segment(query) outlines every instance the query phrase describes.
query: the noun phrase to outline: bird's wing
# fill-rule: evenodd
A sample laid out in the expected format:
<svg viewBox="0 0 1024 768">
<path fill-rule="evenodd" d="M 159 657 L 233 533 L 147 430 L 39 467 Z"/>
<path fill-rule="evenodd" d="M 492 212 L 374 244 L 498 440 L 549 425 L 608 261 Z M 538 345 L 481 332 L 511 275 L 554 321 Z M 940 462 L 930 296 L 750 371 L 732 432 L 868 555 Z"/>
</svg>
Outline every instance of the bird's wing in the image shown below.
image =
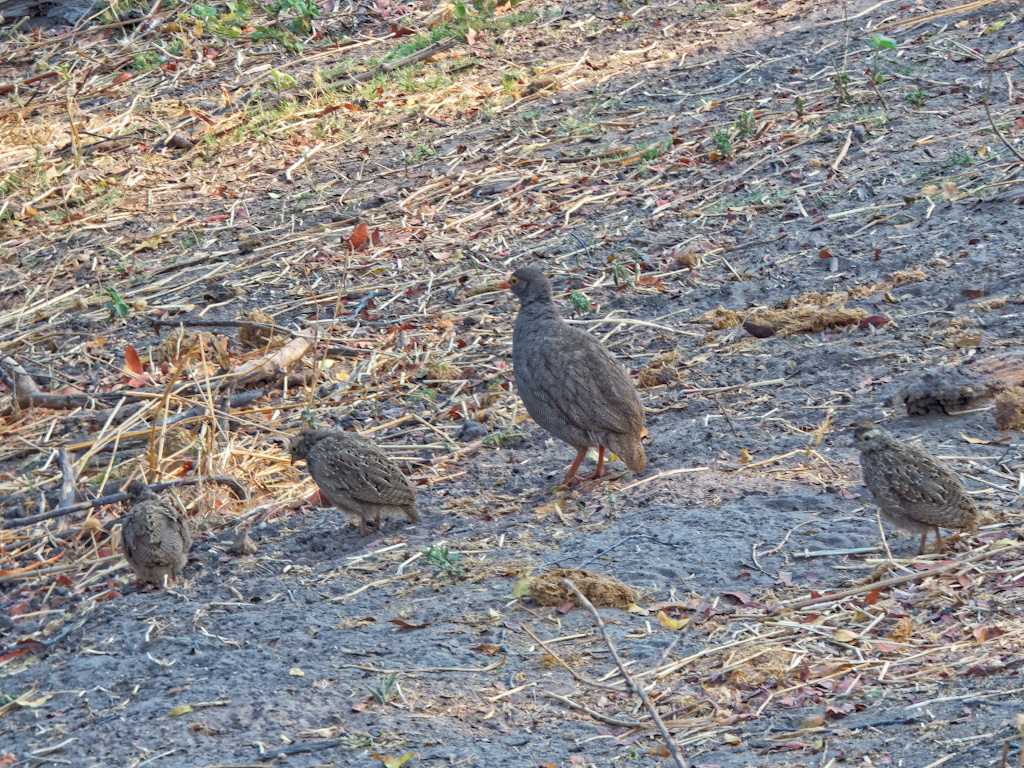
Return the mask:
<svg viewBox="0 0 1024 768">
<path fill-rule="evenodd" d="M 407 505 L 414 501 L 414 493 L 405 476 L 394 462 L 371 442 L 361 440 L 357 443 L 351 441 L 328 437 L 316 444 L 306 459 L 311 473 L 327 498 L 352 499 L 366 504 Z"/>
<path fill-rule="evenodd" d="M 548 343 L 532 345 L 528 354 L 521 357 L 518 362 L 525 365 L 532 396 L 550 411 L 559 415 L 568 424 L 583 431 L 628 434 L 643 427 L 643 410 L 634 384 L 622 365 L 590 334 L 562 323 L 561 328 L 546 339 Z"/>
<path fill-rule="evenodd" d="M 925 524 L 962 526 L 970 522 L 976 511 L 973 500 L 968 496 L 959 476 L 928 453 L 912 445 L 901 446 L 905 456 L 900 462 L 878 462 L 877 470 L 884 476 L 883 484 L 885 488 L 879 503 Z"/>
</svg>

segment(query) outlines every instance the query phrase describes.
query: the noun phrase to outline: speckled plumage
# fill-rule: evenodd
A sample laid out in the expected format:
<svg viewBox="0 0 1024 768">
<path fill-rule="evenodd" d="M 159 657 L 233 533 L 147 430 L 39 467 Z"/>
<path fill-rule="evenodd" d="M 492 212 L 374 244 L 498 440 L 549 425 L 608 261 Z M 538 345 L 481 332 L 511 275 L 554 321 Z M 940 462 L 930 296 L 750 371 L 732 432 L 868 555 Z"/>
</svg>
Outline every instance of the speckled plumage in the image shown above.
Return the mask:
<svg viewBox="0 0 1024 768">
<path fill-rule="evenodd" d="M 124 555 L 136 577 L 141 583 L 153 583 L 163 586 L 181 573 L 187 561 L 187 554 L 191 547 L 192 539 L 187 522 L 173 507 L 163 501 L 141 480 L 133 480 L 126 490 L 131 504 L 125 516 L 122 527 L 122 542 Z"/>
<path fill-rule="evenodd" d="M 372 442 L 355 433 L 326 428 L 302 430 L 292 441 L 290 447 L 292 462 L 305 459 L 309 473 L 328 502 L 342 511 L 360 518 L 360 533 L 367 534 L 366 520 L 374 518 L 379 531 L 381 514 L 404 514 L 413 522 L 420 520 L 415 508 L 415 493 L 408 480 L 396 464 Z"/>
<path fill-rule="evenodd" d="M 551 285 L 546 276 L 537 268 L 525 267 L 514 272 L 510 280 L 511 291 L 522 300 L 513 331 L 513 363 L 516 386 L 530 416 L 549 433 L 577 449 L 577 456 L 566 476 L 565 484 L 576 481 L 575 473 L 590 447 L 599 447 L 598 468 L 589 478 L 600 477 L 606 448 L 621 457 L 632 471 L 640 472 L 646 467 L 646 458 L 642 439 L 647 434 L 644 411 L 635 384 L 621 364 L 590 334 L 565 322 L 554 304 Z"/>
<path fill-rule="evenodd" d="M 945 550 L 939 527 L 977 531 L 977 508 L 958 475 L 922 448 L 903 442 L 881 427 L 868 425 L 859 427 L 854 431 L 854 445 L 860 452 L 864 483 L 871 492 L 882 516 L 895 526 L 921 535 L 919 554 L 923 554 L 928 532 L 934 529 L 940 551 Z"/>
</svg>

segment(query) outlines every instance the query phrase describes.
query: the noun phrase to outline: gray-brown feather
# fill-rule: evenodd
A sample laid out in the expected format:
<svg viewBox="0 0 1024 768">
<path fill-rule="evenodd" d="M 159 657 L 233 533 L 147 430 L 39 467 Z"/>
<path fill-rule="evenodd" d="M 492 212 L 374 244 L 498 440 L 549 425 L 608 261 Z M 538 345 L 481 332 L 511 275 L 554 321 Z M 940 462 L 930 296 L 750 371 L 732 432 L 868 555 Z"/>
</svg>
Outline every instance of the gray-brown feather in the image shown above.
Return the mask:
<svg viewBox="0 0 1024 768">
<path fill-rule="evenodd" d="M 642 440 L 645 429 L 644 411 L 635 385 L 626 370 L 594 337 L 582 330 L 565 323 L 552 301 L 548 281 L 538 269 L 526 268 L 515 273 L 531 281 L 545 281 L 540 296 L 526 296 L 517 316 L 513 333 L 513 363 L 516 386 L 530 416 L 546 431 L 577 449 L 604 446 L 620 456 L 633 471 L 640 471 L 647 465 Z"/>
<path fill-rule="evenodd" d="M 372 442 L 354 433 L 329 429 L 302 431 L 292 443 L 292 454 L 295 459 L 305 458 L 309 473 L 328 502 L 342 511 L 366 520 L 375 518 L 381 514 L 404 514 L 413 522 L 420 520 L 415 508 L 415 493 L 408 480 L 396 464 Z"/>
<path fill-rule="evenodd" d="M 861 452 L 861 463 L 864 480 L 883 516 L 896 525 L 917 533 L 924 533 L 929 527 L 936 526 L 960 530 L 977 528 L 977 508 L 958 475 L 922 448 L 899 440 L 888 432 L 878 427 L 858 429 L 856 445 Z"/>
<path fill-rule="evenodd" d="M 122 541 L 124 554 L 137 579 L 144 583 L 164 584 L 165 577 L 170 580 L 179 575 L 185 566 L 192 539 L 186 520 L 180 516 L 174 508 L 163 502 L 147 487 L 133 483 L 129 490 L 129 496 L 132 501 L 122 525 Z"/>
</svg>

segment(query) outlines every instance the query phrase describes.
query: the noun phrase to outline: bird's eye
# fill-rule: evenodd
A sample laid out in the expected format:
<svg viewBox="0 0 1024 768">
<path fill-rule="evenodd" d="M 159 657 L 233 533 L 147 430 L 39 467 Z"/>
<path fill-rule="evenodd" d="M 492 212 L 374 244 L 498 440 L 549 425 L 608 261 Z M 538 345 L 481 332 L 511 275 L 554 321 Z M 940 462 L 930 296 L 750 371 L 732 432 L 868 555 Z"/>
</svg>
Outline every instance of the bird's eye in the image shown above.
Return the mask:
<svg viewBox="0 0 1024 768">
<path fill-rule="evenodd" d="M 514 285 L 518 284 L 519 280 L 519 279 L 514 276 L 510 278 L 510 285 Z"/>
</svg>

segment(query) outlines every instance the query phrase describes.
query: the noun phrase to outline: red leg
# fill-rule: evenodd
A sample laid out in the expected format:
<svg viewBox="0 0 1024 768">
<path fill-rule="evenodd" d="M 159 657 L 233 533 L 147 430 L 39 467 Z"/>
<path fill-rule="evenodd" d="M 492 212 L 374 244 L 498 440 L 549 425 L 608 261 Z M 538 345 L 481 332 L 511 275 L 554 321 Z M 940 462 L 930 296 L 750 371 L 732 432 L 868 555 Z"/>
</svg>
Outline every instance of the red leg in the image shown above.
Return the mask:
<svg viewBox="0 0 1024 768">
<path fill-rule="evenodd" d="M 918 555 L 922 555 L 925 554 L 926 541 L 928 533 L 928 529 L 922 534 L 919 548 Z"/>
<path fill-rule="evenodd" d="M 570 467 L 563 481 L 563 485 L 571 486 L 580 480 L 576 477 L 576 473 L 579 467 L 586 455 L 588 449 L 585 447 L 580 449 L 574 461 Z"/>
<path fill-rule="evenodd" d="M 599 478 L 602 476 L 605 451 L 605 446 L 599 446 L 598 461 L 596 470 L 592 473 L 584 478 L 586 480 L 591 480 Z"/>
<path fill-rule="evenodd" d="M 935 526 L 934 529 L 938 544 L 938 552 L 946 552 L 946 548 L 945 543 L 942 537 L 938 526 Z"/>
<path fill-rule="evenodd" d="M 368 528 L 367 530 L 366 519 L 360 515 L 360 535 L 365 537 L 368 533 Z"/>
<path fill-rule="evenodd" d="M 375 523 L 375 532 L 379 533 L 381 529 L 381 515 L 379 511 L 377 512 Z"/>
</svg>

